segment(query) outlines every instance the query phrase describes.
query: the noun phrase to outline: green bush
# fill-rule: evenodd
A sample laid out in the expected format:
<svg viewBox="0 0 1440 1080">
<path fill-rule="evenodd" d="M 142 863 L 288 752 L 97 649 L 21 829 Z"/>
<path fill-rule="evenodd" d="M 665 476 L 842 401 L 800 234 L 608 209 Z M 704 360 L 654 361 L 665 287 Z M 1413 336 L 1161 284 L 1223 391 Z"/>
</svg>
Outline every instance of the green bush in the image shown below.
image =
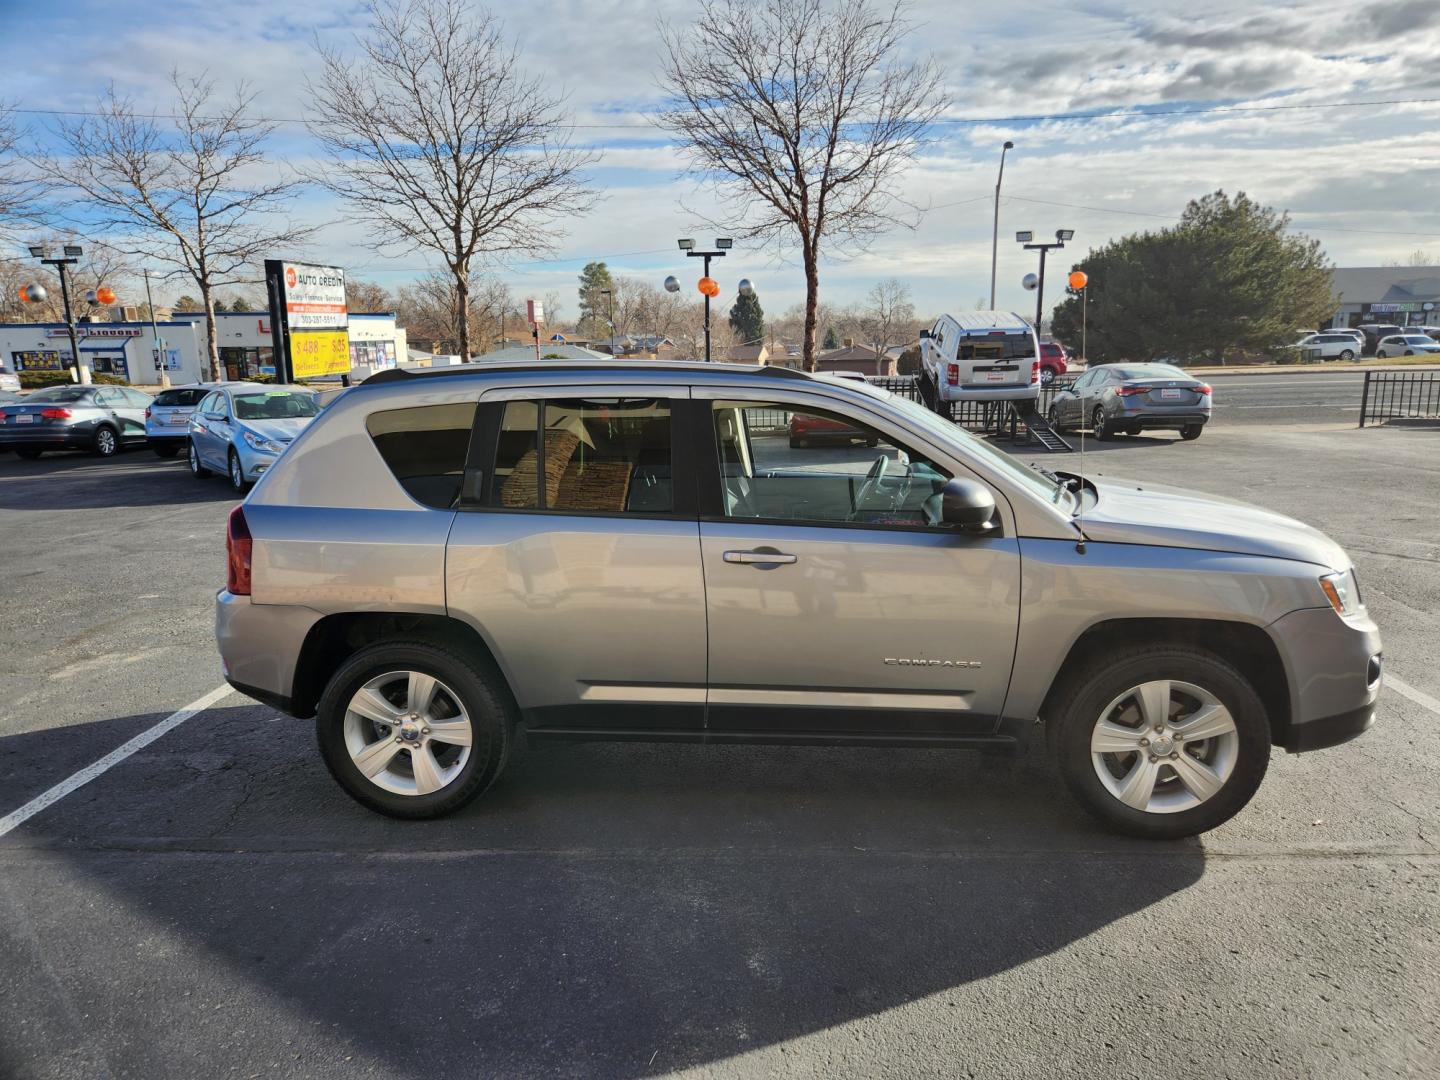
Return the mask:
<svg viewBox="0 0 1440 1080">
<path fill-rule="evenodd" d="M 22 389 L 30 390 L 59 385 L 71 385 L 73 381 L 70 370 L 53 371 L 48 370 L 18 372 Z M 114 375 L 92 373 L 92 383 L 103 385 L 130 385 L 126 380 Z"/>
</svg>

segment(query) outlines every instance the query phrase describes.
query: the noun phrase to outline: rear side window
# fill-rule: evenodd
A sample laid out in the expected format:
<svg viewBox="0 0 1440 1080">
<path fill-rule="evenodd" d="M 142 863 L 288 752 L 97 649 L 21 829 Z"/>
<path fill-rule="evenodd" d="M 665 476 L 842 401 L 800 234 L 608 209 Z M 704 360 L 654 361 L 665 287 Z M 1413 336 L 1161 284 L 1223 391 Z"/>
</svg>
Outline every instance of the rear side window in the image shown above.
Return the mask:
<svg viewBox="0 0 1440 1080">
<path fill-rule="evenodd" d="M 154 402 L 156 406 L 177 407 L 194 407 L 205 395 L 206 391 L 198 388 L 164 390 L 155 396 Z"/>
<path fill-rule="evenodd" d="M 670 513 L 673 509 L 670 406 L 667 400 L 640 398 L 589 398 L 508 402 L 502 419 L 488 505 L 510 509 L 545 509 L 559 512 L 638 513 Z"/>
<path fill-rule="evenodd" d="M 381 456 L 397 480 L 410 496 L 425 505 L 440 509 L 452 509 L 458 504 L 464 468 L 477 406 L 472 402 L 407 408 L 372 413 L 366 420 L 367 429 Z"/>
</svg>

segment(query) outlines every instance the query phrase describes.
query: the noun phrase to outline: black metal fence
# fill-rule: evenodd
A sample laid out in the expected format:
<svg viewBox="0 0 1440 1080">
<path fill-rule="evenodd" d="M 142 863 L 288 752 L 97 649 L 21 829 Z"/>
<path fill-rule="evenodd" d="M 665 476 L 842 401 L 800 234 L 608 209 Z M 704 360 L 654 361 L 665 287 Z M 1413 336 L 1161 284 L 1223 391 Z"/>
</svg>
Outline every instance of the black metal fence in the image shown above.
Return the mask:
<svg viewBox="0 0 1440 1080">
<path fill-rule="evenodd" d="M 1022 411 L 1028 411 L 1025 403 L 965 401 L 953 403 L 953 418 L 956 423 L 968 429 L 985 432 L 1014 431 Z M 871 384 L 912 400 L 926 403 L 916 376 L 885 376 L 868 378 Z M 1041 388 L 1033 407 L 1042 417 L 1048 415 L 1049 407 L 1060 387 L 1054 385 Z"/>
<path fill-rule="evenodd" d="M 1359 426 L 1363 428 L 1368 423 L 1400 419 L 1440 419 L 1440 372 L 1433 371 L 1411 372 L 1387 371 L 1365 371 Z"/>
</svg>

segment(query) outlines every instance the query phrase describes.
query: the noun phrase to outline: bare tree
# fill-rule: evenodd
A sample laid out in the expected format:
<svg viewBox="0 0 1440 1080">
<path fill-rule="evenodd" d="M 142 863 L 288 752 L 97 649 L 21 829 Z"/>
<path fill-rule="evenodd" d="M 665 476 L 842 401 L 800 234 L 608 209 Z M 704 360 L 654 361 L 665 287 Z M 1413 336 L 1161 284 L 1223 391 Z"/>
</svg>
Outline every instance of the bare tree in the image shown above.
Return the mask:
<svg viewBox="0 0 1440 1080">
<path fill-rule="evenodd" d="M 891 345 L 908 342 L 914 331 L 915 307 L 910 298 L 910 287 L 893 276 L 878 283 L 867 293 L 867 303 L 863 323 L 872 348 L 882 356 Z"/>
<path fill-rule="evenodd" d="M 507 285 L 496 279 L 473 274 L 466 283 L 464 307 L 460 306 L 455 280 L 448 271 L 435 271 L 400 289 L 395 306 L 398 320 L 405 324 L 414 340 L 430 342 L 433 348 L 468 355 L 464 350 L 473 344 L 486 350 L 500 339 L 503 331 L 521 328 L 523 320 Z"/>
<path fill-rule="evenodd" d="M 347 310 L 351 312 L 384 312 L 394 310 L 395 298 L 381 285 L 358 278 L 347 276 L 345 284 Z"/>
<path fill-rule="evenodd" d="M 305 243 L 315 229 L 296 225 L 282 213 L 299 191 L 298 180 L 269 162 L 264 147 L 275 125 L 248 115 L 254 96 L 242 82 L 229 101 L 217 100 L 211 80 L 172 71 L 169 77 L 178 97 L 167 126 L 137 112 L 111 85 L 96 114 L 58 125 L 64 157 L 44 157 L 45 167 L 78 190 L 92 226 L 110 235 L 117 250 L 169 268 L 165 276 L 193 280 L 206 315 L 210 379 L 221 378 L 214 304 L 216 288 L 257 282 L 259 261 Z"/>
<path fill-rule="evenodd" d="M 489 12 L 472 12 L 464 0 L 395 0 L 373 5 L 370 36 L 358 40 L 358 62 L 321 46 L 321 71 L 310 87 L 315 122 L 310 127 L 328 155 L 327 165 L 313 179 L 344 199 L 359 218 L 374 227 L 386 246 L 438 253 L 453 280 L 460 353 L 471 354 L 467 316 L 471 275 L 485 259 L 533 255 L 553 247 L 562 219 L 588 209 L 594 203 L 580 176 L 595 156 L 569 145 L 563 96 L 551 90 L 551 75 L 532 75 Z"/>
<path fill-rule="evenodd" d="M 31 167 L 22 152 L 22 143 L 27 133 L 20 124 L 12 107 L 0 101 L 0 245 L 7 246 L 17 240 L 24 229 L 35 224 L 42 214 L 42 203 L 52 191 L 52 186 L 43 172 L 38 172 Z"/>
<path fill-rule="evenodd" d="M 783 246 L 798 244 L 806 280 L 807 310 L 803 341 L 805 367 L 814 370 L 820 255 L 827 240 L 840 248 L 865 245 L 875 234 L 899 222 L 908 208 L 897 192 L 900 171 L 914 156 L 928 125 L 944 108 L 941 73 L 932 59 L 910 62 L 900 58 L 901 42 L 910 28 L 900 2 L 885 12 L 858 0 L 702 0 L 698 21 L 684 34 L 662 26 L 665 48 L 661 84 L 675 102 L 656 122 L 679 138 L 695 175 L 713 183 L 732 214 L 731 225 L 744 235 Z"/>
</svg>

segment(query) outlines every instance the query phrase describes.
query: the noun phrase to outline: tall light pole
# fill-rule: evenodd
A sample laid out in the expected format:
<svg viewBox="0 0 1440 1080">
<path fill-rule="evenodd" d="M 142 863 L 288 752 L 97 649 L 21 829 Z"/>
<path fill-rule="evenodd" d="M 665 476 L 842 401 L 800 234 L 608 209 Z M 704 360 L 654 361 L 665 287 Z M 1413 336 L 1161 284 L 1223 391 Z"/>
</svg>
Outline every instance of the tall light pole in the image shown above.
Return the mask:
<svg viewBox="0 0 1440 1080">
<path fill-rule="evenodd" d="M 169 388 L 171 384 L 164 355 L 165 345 L 158 332 L 158 325 L 149 281 L 148 268 L 144 270 L 144 277 L 147 301 L 152 329 L 156 361 L 159 371 L 159 383 L 162 388 Z"/>
<path fill-rule="evenodd" d="M 996 276 L 998 245 L 998 215 L 1001 186 L 1006 152 L 1015 146 L 1012 141 L 1007 140 L 1003 145 L 997 181 L 995 188 L 994 211 L 992 234 L 992 268 L 990 288 L 990 309 L 995 310 Z"/>
<path fill-rule="evenodd" d="M 1040 254 L 1039 275 L 1036 289 L 1037 293 L 1035 329 L 1038 338 L 1041 328 L 1046 257 L 1048 251 L 1063 248 L 1066 241 L 1073 238 L 1074 230 L 1062 229 L 1056 231 L 1056 241 L 1051 243 L 1032 243 L 1033 233 L 1028 231 L 1017 232 L 1016 239 L 1028 250 L 1038 250 Z"/>
<path fill-rule="evenodd" d="M 611 357 L 615 358 L 615 325 L 613 319 L 614 312 L 613 307 L 613 290 L 609 289 L 604 289 L 599 292 L 607 297 L 608 303 L 608 321 L 610 329 L 610 335 Z"/>
<path fill-rule="evenodd" d="M 724 257 L 733 246 L 733 240 L 729 238 L 716 238 L 714 251 L 702 251 L 694 250 L 694 239 L 679 239 L 677 242 L 680 249 L 685 251 L 688 257 L 700 257 L 704 259 L 704 272 L 698 287 L 704 297 L 704 318 L 705 358 L 706 362 L 711 362 L 711 314 L 710 301 L 719 291 L 718 285 L 710 277 L 710 262 L 712 258 Z"/>
<path fill-rule="evenodd" d="M 82 384 L 91 384 L 89 369 L 83 365 L 79 348 L 74 318 L 70 298 L 67 268 L 78 263 L 84 251 L 80 245 L 64 245 L 62 258 L 48 258 L 48 247 L 42 245 L 33 245 L 28 248 L 31 256 L 39 259 L 42 264 L 55 267 L 60 279 L 64 312 L 76 373 L 76 381 Z"/>
</svg>

